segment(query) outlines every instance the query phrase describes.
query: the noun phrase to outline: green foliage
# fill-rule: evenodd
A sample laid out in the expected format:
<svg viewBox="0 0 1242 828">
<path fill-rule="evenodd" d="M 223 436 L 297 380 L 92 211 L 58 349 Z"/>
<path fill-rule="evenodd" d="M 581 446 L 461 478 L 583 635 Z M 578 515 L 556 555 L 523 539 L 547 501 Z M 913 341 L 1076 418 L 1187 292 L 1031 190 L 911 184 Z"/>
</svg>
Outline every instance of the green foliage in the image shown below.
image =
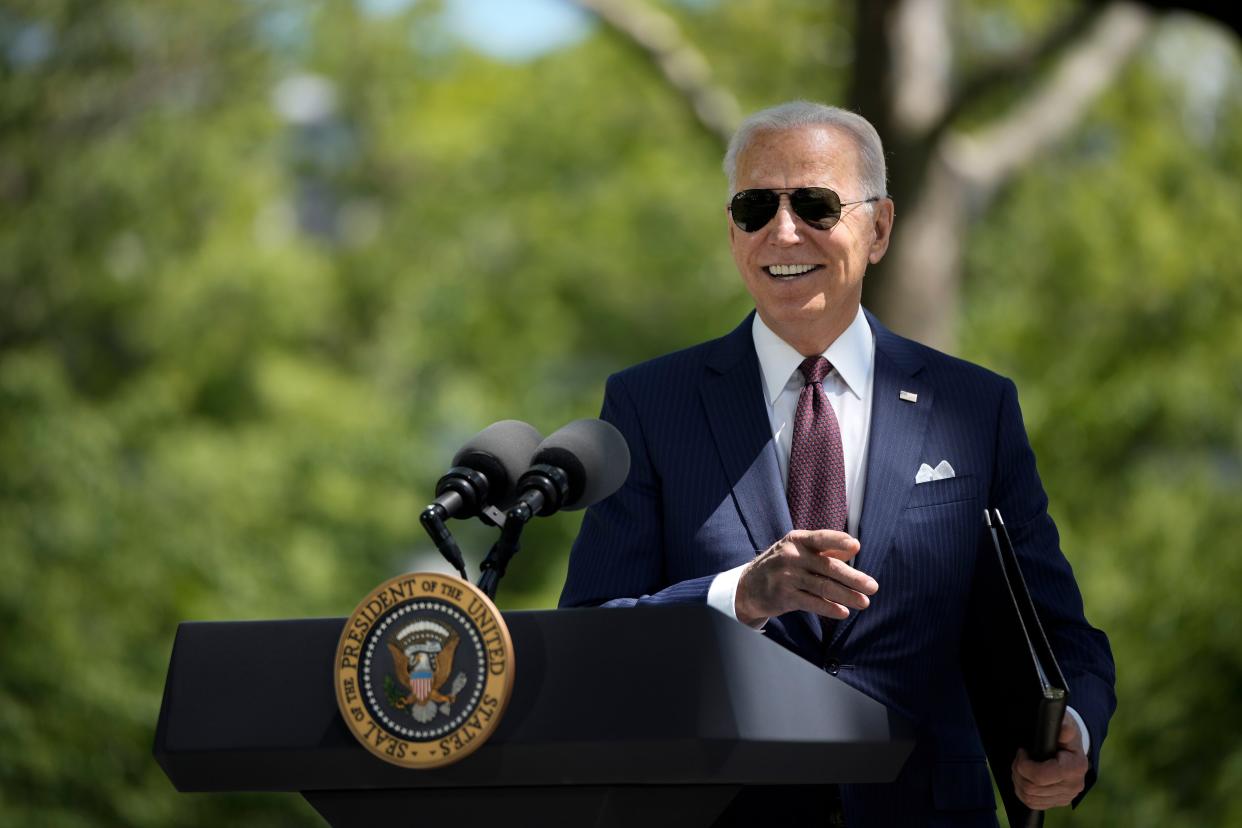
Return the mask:
<svg viewBox="0 0 1242 828">
<path fill-rule="evenodd" d="M 1242 581 L 1242 510 L 1242 433 L 1236 411 L 1242 388 L 1242 268 L 1230 242 L 1241 235 L 1242 98 L 1237 52 L 1230 57 L 1229 92 L 1207 122 L 1187 105 L 1185 89 L 1161 76 L 1154 62 L 1140 62 L 1057 158 L 1025 174 L 1002 201 L 973 247 L 968 269 L 966 349 L 1017 380 L 1028 425 L 1067 551 L 1082 583 L 1091 620 L 1109 633 L 1117 657 L 1119 707 L 1104 751 L 1102 780 L 1075 819 L 1063 813 L 1049 823 L 1185 826 L 1242 824 L 1234 791 L 1242 764 L 1242 649 L 1235 632 L 1242 624 L 1235 586 Z M 1203 42 L 1189 37 L 1180 47 L 1191 51 Z"/>
<path fill-rule="evenodd" d="M 524 418 L 544 431 L 597 412 L 605 377 L 615 369 L 728 331 L 750 306 L 727 253 L 720 150 L 634 49 L 602 29 L 581 44 L 517 65 L 487 60 L 452 41 L 428 1 L 390 16 L 364 15 L 350 2 L 147 3 L 137 0 L 54 1 L 0 9 L 0 746 L 0 823 L 51 825 L 312 825 L 318 820 L 296 797 L 176 795 L 149 754 L 172 637 L 180 620 L 344 615 L 375 582 L 408 568 L 444 568 L 423 538 L 416 514 L 455 447 L 500 417 Z M 969 354 L 1017 378 L 1044 473 L 1094 620 L 1114 637 L 1122 695 L 1100 787 L 1073 821 L 1188 825 L 1242 820 L 1230 794 L 1242 773 L 1238 741 L 1242 656 L 1232 637 L 1239 610 L 1227 591 L 1238 579 L 1239 426 L 1234 410 L 1242 382 L 1237 239 L 1242 107 L 1235 80 L 1206 139 L 1180 118 L 1180 93 L 1155 61 L 1143 61 L 1103 103 L 1072 145 L 1022 178 L 983 221 L 971 249 L 963 342 Z M 851 47 L 843 4 L 680 3 L 670 8 L 747 107 L 796 96 L 830 98 L 842 89 Z M 499 593 L 502 608 L 554 605 L 579 517 L 566 515 L 533 526 Z M 290 79 L 331 84 L 318 114 L 280 103 Z M 475 562 L 494 534 L 474 525 L 454 529 Z"/>
</svg>

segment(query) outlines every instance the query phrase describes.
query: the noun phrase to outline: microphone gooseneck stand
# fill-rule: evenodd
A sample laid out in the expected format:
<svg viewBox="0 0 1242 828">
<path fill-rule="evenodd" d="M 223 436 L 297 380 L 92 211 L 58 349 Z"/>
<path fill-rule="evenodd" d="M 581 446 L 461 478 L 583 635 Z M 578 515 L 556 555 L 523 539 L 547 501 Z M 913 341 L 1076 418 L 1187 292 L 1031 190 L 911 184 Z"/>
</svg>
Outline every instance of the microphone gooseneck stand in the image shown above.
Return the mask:
<svg viewBox="0 0 1242 828">
<path fill-rule="evenodd" d="M 561 509 L 570 485 L 568 476 L 561 468 L 545 464 L 537 464 L 524 474 L 518 486 L 525 490 L 513 507 L 507 512 L 499 538 L 493 545 L 480 567 L 482 573 L 477 585 L 490 598 L 494 600 L 500 579 L 504 576 L 508 564 L 520 549 L 520 537 L 526 524 L 537 515 L 548 516 Z"/>
</svg>

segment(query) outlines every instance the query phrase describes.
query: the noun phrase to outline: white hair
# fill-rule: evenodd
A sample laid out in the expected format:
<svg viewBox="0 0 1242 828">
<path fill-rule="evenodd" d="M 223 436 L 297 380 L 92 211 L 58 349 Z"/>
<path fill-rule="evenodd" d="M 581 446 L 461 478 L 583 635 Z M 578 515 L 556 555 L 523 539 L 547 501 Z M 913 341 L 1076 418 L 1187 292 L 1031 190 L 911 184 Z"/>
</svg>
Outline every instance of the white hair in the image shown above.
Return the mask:
<svg viewBox="0 0 1242 828">
<path fill-rule="evenodd" d="M 731 195 L 736 192 L 738 159 L 757 133 L 787 130 L 810 126 L 821 126 L 840 130 L 852 138 L 857 148 L 861 164 L 861 181 L 867 198 L 887 195 L 887 176 L 882 140 L 873 125 L 862 116 L 848 110 L 815 102 L 798 100 L 784 103 L 755 112 L 742 122 L 731 138 L 723 162 L 723 168 L 728 180 Z"/>
</svg>

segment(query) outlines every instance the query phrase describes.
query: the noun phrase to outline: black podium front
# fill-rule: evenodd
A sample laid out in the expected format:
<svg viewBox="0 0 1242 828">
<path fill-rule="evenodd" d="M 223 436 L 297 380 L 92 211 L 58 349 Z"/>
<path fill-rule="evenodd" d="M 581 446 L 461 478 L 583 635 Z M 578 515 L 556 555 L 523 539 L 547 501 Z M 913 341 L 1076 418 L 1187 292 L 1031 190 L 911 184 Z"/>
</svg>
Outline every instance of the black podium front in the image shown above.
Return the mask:
<svg viewBox="0 0 1242 828">
<path fill-rule="evenodd" d="M 743 787 L 774 786 L 793 794 L 799 786 L 892 781 L 914 745 L 910 726 L 888 709 L 770 641 L 703 605 L 627 608 L 505 612 L 515 648 L 516 679 L 513 694 L 498 730 L 483 747 L 457 764 L 432 770 L 411 770 L 384 763 L 357 743 L 340 718 L 333 689 L 333 656 L 344 618 L 243 622 L 182 623 L 176 636 L 155 740 L 155 757 L 180 791 L 299 791 L 334 827 L 443 819 L 455 824 L 559 825 L 711 825 Z"/>
</svg>

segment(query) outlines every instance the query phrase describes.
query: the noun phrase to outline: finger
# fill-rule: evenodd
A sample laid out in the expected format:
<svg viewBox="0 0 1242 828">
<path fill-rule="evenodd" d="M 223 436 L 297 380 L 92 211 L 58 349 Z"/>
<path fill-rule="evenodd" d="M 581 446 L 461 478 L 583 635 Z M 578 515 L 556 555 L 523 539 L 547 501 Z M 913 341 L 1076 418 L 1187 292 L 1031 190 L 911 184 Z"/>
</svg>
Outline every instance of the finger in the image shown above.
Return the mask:
<svg viewBox="0 0 1242 828">
<path fill-rule="evenodd" d="M 1015 788 L 1015 792 L 1020 800 L 1029 807 L 1035 810 L 1045 810 L 1051 807 L 1056 807 L 1054 798 L 1042 795 L 1025 790 Z"/>
<path fill-rule="evenodd" d="M 785 540 L 812 554 L 826 555 L 841 560 L 851 560 L 860 550 L 859 540 L 844 532 L 824 529 L 816 530 L 806 530 L 796 529 L 785 535 Z"/>
<path fill-rule="evenodd" d="M 835 602 L 844 606 L 859 610 L 867 608 L 870 604 L 870 599 L 866 594 L 834 579 L 820 576 L 813 573 L 803 573 L 797 580 L 797 588 L 817 596 L 824 600 Z"/>
<path fill-rule="evenodd" d="M 828 571 L 826 576 L 850 589 L 869 596 L 878 593 L 878 582 L 867 573 L 839 560 L 820 558 L 827 566 Z"/>
<path fill-rule="evenodd" d="M 1062 791 L 1058 789 L 1032 787 L 1026 784 L 1020 784 L 1015 779 L 1014 793 L 1026 806 L 1039 810 L 1043 810 L 1069 803 L 1073 797 L 1068 791 Z"/>
<path fill-rule="evenodd" d="M 1047 788 L 1015 787 L 1015 792 L 1023 802 L 1033 807 L 1037 806 L 1043 808 L 1059 807 L 1064 805 L 1071 804 L 1081 791 L 1081 787 L 1056 786 Z"/>
<path fill-rule="evenodd" d="M 1071 803 L 1079 791 L 1066 787 L 1056 787 L 1052 788 L 1034 789 L 1027 788 L 1022 791 L 1022 799 L 1029 804 L 1038 804 L 1044 807 L 1057 807 Z"/>
<path fill-rule="evenodd" d="M 831 618 L 844 619 L 850 617 L 850 611 L 866 610 L 866 607 L 855 607 L 853 601 L 837 601 L 833 598 L 823 597 L 820 593 L 807 590 L 797 590 L 800 594 L 809 597 L 809 605 L 802 607 L 808 612 L 813 612 L 819 616 L 826 616 Z"/>
<path fill-rule="evenodd" d="M 874 595 L 878 590 L 878 582 L 864 571 L 857 569 L 838 559 L 817 555 L 800 554 L 796 557 L 787 559 L 786 563 L 792 568 L 802 570 L 816 577 L 827 579 L 843 584 L 848 589 L 867 595 Z M 802 585 L 814 593 L 815 588 Z"/>
<path fill-rule="evenodd" d="M 1014 766 L 1014 772 L 1026 785 L 1032 788 L 1037 788 L 1055 785 L 1063 781 L 1063 776 L 1061 770 L 1055 762 L 1038 763 L 1029 761 Z"/>
<path fill-rule="evenodd" d="M 816 594 L 799 589 L 794 591 L 791 601 L 793 608 L 814 614 L 838 620 L 843 620 L 849 617 L 850 612 L 848 608 L 839 603 L 825 599 Z"/>
<path fill-rule="evenodd" d="M 1033 796 L 1056 796 L 1067 801 L 1074 797 L 1083 790 L 1088 766 L 1085 760 L 1074 754 L 1062 750 L 1053 760 L 1038 763 L 1023 757 L 1024 753 L 1020 754 L 1014 761 L 1011 772 L 1015 788 Z"/>
<path fill-rule="evenodd" d="M 1055 758 L 1044 762 L 1037 762 L 1031 759 L 1024 749 L 1020 749 L 1012 765 L 1012 770 L 1015 786 L 1022 783 L 1031 788 L 1043 787 L 1055 784 L 1061 781 L 1063 777 L 1063 770 Z"/>
</svg>

